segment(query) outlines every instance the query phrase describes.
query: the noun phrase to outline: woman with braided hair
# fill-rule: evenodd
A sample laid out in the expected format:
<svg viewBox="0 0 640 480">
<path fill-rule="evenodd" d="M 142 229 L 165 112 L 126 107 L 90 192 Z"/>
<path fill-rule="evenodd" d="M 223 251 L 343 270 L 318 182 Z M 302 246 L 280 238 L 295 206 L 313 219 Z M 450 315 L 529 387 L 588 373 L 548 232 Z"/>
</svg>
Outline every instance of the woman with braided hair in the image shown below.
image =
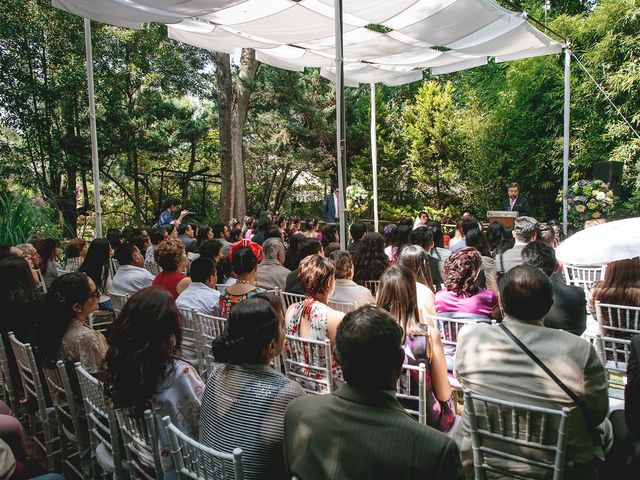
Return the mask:
<svg viewBox="0 0 640 480">
<path fill-rule="evenodd" d="M 231 245 L 229 254 L 229 258 L 233 272 L 236 277 L 236 282 L 227 287 L 226 291 L 220 296 L 220 312 L 221 316 L 226 317 L 234 306 L 243 300 L 252 297 L 257 294 L 265 292 L 265 290 L 256 286 L 256 276 L 258 263 L 263 260 L 262 247 L 254 242 L 247 240 L 241 240 Z"/>
<path fill-rule="evenodd" d="M 289 402 L 305 393 L 301 386 L 285 377 L 269 365 L 282 352 L 285 336 L 281 302 L 277 297 L 265 294 L 258 294 L 235 305 L 229 316 L 225 333 L 214 341 L 212 349 L 215 360 L 205 390 L 202 403 L 200 431 L 200 442 L 216 450 L 228 453 L 239 447 L 243 450 L 244 475 L 246 479 L 266 478 L 271 479 L 285 479 L 286 475 L 283 455 L 284 415 Z"/>
</svg>

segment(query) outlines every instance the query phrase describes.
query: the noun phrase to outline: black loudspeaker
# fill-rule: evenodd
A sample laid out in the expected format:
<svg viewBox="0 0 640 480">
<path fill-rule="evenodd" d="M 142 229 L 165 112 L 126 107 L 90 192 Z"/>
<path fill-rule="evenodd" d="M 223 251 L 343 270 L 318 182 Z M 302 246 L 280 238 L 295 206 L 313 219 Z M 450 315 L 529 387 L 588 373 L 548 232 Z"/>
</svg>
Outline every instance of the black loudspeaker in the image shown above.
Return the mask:
<svg viewBox="0 0 640 480">
<path fill-rule="evenodd" d="M 623 162 L 603 161 L 600 162 L 595 162 L 593 165 L 592 175 L 594 179 L 598 179 L 608 183 L 615 196 L 620 197 L 621 193 L 621 187 L 623 168 Z"/>
</svg>

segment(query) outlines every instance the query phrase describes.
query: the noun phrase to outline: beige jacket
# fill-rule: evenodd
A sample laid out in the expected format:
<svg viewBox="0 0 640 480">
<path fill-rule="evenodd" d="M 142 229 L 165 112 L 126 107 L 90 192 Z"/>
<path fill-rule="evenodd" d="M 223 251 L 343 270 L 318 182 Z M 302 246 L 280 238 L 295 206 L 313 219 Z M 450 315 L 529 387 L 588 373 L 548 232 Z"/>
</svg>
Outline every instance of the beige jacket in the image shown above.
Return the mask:
<svg viewBox="0 0 640 480">
<path fill-rule="evenodd" d="M 555 409 L 566 407 L 573 408 L 568 424 L 567 475 L 572 478 L 571 472 L 583 478 L 597 478 L 592 463 L 595 455 L 601 454 L 598 439 L 593 430 L 604 421 L 608 412 L 608 390 L 604 368 L 593 347 L 587 341 L 567 332 L 544 327 L 541 320 L 527 323 L 506 316 L 504 324 L 569 388 L 586 403 L 586 416 L 553 380 L 522 351 L 511 338 L 497 326 L 478 324 L 466 327 L 459 332 L 455 363 L 455 374 L 464 388 L 478 394 L 526 404 Z M 463 436 L 461 451 L 465 467 L 470 466 L 472 455 L 467 416 L 463 415 Z"/>
</svg>

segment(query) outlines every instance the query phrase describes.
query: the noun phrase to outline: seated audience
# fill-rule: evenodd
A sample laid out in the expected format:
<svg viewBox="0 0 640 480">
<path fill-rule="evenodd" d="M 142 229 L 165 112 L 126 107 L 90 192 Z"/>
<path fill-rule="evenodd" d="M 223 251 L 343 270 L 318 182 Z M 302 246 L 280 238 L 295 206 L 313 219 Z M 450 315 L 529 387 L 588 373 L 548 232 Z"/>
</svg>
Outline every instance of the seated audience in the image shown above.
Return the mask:
<svg viewBox="0 0 640 480">
<path fill-rule="evenodd" d="M 78 271 L 87 254 L 88 248 L 87 242 L 83 238 L 76 237 L 66 242 L 64 247 L 66 258 L 65 270 L 68 272 L 74 272 Z"/>
<path fill-rule="evenodd" d="M 115 259 L 119 262 L 120 266 L 113 277 L 112 282 L 112 287 L 114 292 L 119 293 L 131 294 L 143 288 L 150 287 L 154 280 L 155 276 L 142 267 L 144 266 L 144 260 L 139 248 L 132 243 L 127 242 L 118 248 L 115 254 Z"/>
<path fill-rule="evenodd" d="M 331 243 L 339 243 L 339 238 L 338 227 L 333 224 L 328 224 L 323 227 L 321 235 L 321 242 L 324 249 Z"/>
<path fill-rule="evenodd" d="M 284 291 L 286 284 L 287 277 L 291 271 L 283 266 L 285 258 L 285 251 L 283 243 L 278 239 L 274 238 L 270 238 L 265 240 L 262 246 L 262 253 L 264 258 L 257 267 L 256 282 L 258 287 L 268 290 L 278 288 Z"/>
<path fill-rule="evenodd" d="M 93 240 L 90 245 L 86 256 L 79 269 L 79 271 L 87 274 L 93 281 L 100 293 L 99 306 L 101 310 L 113 311 L 113 306 L 107 292 L 112 290 L 112 278 L 114 273 L 112 267 L 111 258 L 114 252 L 107 239 L 98 238 Z"/>
<path fill-rule="evenodd" d="M 376 232 L 370 232 L 365 235 L 360 250 L 353 256 L 354 270 L 354 281 L 359 284 L 364 285 L 364 281 L 378 281 L 383 273 L 389 265 L 389 258 L 385 253 L 383 237 Z"/>
<path fill-rule="evenodd" d="M 189 309 L 193 309 L 202 314 L 218 316 L 220 312 L 220 293 L 215 289 L 217 280 L 216 263 L 210 258 L 201 256 L 192 262 L 190 270 L 191 283 L 178 297 L 175 304 L 180 308 Z"/>
<path fill-rule="evenodd" d="M 199 225 L 197 228 L 197 233 L 196 246 L 195 250 L 198 251 L 200 245 L 205 241 L 214 239 L 212 226 L 207 225 Z"/>
<path fill-rule="evenodd" d="M 336 242 L 335 242 L 328 244 L 324 250 L 324 255 L 327 257 L 331 255 L 331 253 L 332 253 L 341 249 L 340 244 Z"/>
<path fill-rule="evenodd" d="M 385 249 L 393 244 L 393 240 L 395 233 L 396 228 L 397 230 L 397 225 L 393 224 L 389 224 L 384 227 L 383 231 L 384 247 Z"/>
<path fill-rule="evenodd" d="M 40 263 L 38 266 L 46 287 L 49 288 L 54 280 L 58 277 L 58 270 L 62 268 L 58 262 L 61 252 L 61 244 L 59 240 L 51 238 L 39 240 L 35 247 L 40 259 Z"/>
<path fill-rule="evenodd" d="M 173 423 L 190 438 L 198 438 L 201 399 L 204 389 L 204 383 L 194 368 L 179 357 L 182 338 L 180 314 L 170 293 L 160 288 L 146 288 L 135 293 L 125 305 L 120 315 L 114 322 L 103 372 L 105 393 L 114 408 L 130 408 L 135 416 L 142 417 L 144 410 L 151 409 L 154 416 L 159 443 L 160 457 L 165 479 L 175 479 L 176 475 L 170 455 L 170 445 L 161 419 L 168 415 Z M 146 457 L 139 456 L 136 460 L 146 467 L 152 467 Z"/>
<path fill-rule="evenodd" d="M 236 277 L 236 282 L 228 287 L 224 293 L 220 296 L 220 315 L 226 317 L 234 306 L 244 299 L 249 298 L 259 293 L 266 291 L 256 285 L 256 273 L 258 264 L 263 258 L 262 251 L 262 247 L 251 241 L 242 240 L 232 245 L 229 254 L 229 258 L 233 272 Z"/>
<path fill-rule="evenodd" d="M 581 287 L 567 285 L 563 282 L 556 280 L 552 276 L 557 267 L 554 250 L 547 244 L 540 241 L 532 241 L 522 249 L 522 257 L 525 264 L 531 265 L 539 268 L 550 277 L 553 291 L 553 305 L 542 321 L 546 327 L 565 330 L 578 336 L 582 335 L 586 328 L 586 311 L 585 292 Z"/>
<path fill-rule="evenodd" d="M 139 227 L 135 228 L 125 241 L 132 243 L 137 246 L 143 258 L 145 257 L 147 249 L 151 248 L 151 240 L 146 227 Z"/>
<path fill-rule="evenodd" d="M 459 249 L 467 246 L 466 236 L 468 232 L 475 229 L 477 230 L 481 230 L 481 226 L 477 219 L 476 219 L 469 214 L 465 216 L 464 213 L 460 223 L 460 230 L 462 237 L 458 242 L 450 244 L 450 250 L 452 253 Z"/>
<path fill-rule="evenodd" d="M 228 257 L 231 244 L 229 241 L 230 235 L 230 231 L 228 226 L 221 223 L 219 223 L 213 226 L 213 231 L 214 239 L 219 239 L 222 243 L 222 252 L 223 258 Z"/>
<path fill-rule="evenodd" d="M 489 288 L 495 292 L 497 292 L 497 282 L 493 274 L 495 269 L 495 261 L 490 254 L 488 242 L 484 233 L 479 229 L 471 229 L 466 233 L 465 238 L 466 245 L 474 248 L 480 253 L 482 261 L 482 270 L 478 279 L 479 285 L 483 288 Z"/>
<path fill-rule="evenodd" d="M 384 252 L 388 258 L 390 263 L 394 263 L 396 259 L 398 253 L 403 246 L 408 243 L 410 234 L 412 230 L 412 226 L 413 222 L 411 220 L 410 225 L 400 223 L 393 231 L 391 244 L 385 248 L 384 247 Z"/>
<path fill-rule="evenodd" d="M 304 235 L 308 238 L 320 239 L 319 238 L 321 234 L 318 231 L 318 220 L 312 217 L 307 220 L 305 224 L 306 228 Z"/>
<path fill-rule="evenodd" d="M 427 423 L 431 426 L 445 432 L 449 430 L 453 424 L 455 416 L 448 376 L 443 345 L 438 330 L 432 325 L 419 325 L 426 322 L 422 321 L 417 302 L 415 286 L 417 282 L 414 274 L 407 266 L 396 265 L 389 268 L 382 276 L 376 297 L 376 304 L 388 311 L 403 329 L 404 337 L 405 364 L 417 366 L 421 363 L 425 363 L 427 367 L 425 382 L 427 390 Z M 418 394 L 417 390 L 411 393 Z"/>
<path fill-rule="evenodd" d="M 123 237 L 119 229 L 112 228 L 107 229 L 105 238 L 110 242 L 111 248 L 115 251 L 123 242 Z"/>
<path fill-rule="evenodd" d="M 286 378 L 269 364 L 282 353 L 284 342 L 284 323 L 281 304 L 277 297 L 261 294 L 241 302 L 229 314 L 227 331 L 213 343 L 214 364 L 203 395 L 200 428 L 200 442 L 209 447 L 228 454 L 238 447 L 243 450 L 244 479 L 286 479 L 283 455 L 284 425 L 285 410 L 291 400 L 304 395 L 304 391 L 300 385 Z"/>
<path fill-rule="evenodd" d="M 299 280 L 305 295 L 304 301 L 290 305 L 285 314 L 285 330 L 287 334 L 315 340 L 323 341 L 328 338 L 334 345 L 336 328 L 344 316 L 343 312 L 336 311 L 328 306 L 328 300 L 332 296 L 335 285 L 335 268 L 329 260 L 319 255 L 311 255 L 301 261 L 299 271 Z M 334 381 L 339 374 L 335 361 L 332 370 Z M 312 371 L 301 372 L 306 376 L 315 375 Z M 309 383 L 310 389 L 316 385 Z"/>
<path fill-rule="evenodd" d="M 24 257 L 29 263 L 32 268 L 37 270 L 40 263 L 40 259 L 39 255 L 37 251 L 33 245 L 29 243 L 24 243 L 16 246 L 16 248 L 22 251 Z"/>
<path fill-rule="evenodd" d="M 500 280 L 501 276 L 512 268 L 523 263 L 521 255 L 522 249 L 530 242 L 536 240 L 538 223 L 533 217 L 523 216 L 515 218 L 515 223 L 512 234 L 515 241 L 514 246 L 503 253 L 497 254 L 495 258 L 495 268 L 494 272 L 496 280 Z"/>
<path fill-rule="evenodd" d="M 375 299 L 368 288 L 362 286 L 357 284 L 353 281 L 354 270 L 351 255 L 348 251 L 342 250 L 336 250 L 328 257 L 335 269 L 335 287 L 334 292 L 330 299 L 330 301 L 356 303 L 357 308 L 367 304 L 375 303 Z"/>
<path fill-rule="evenodd" d="M 503 239 L 505 235 L 505 228 L 503 224 L 499 222 L 495 221 L 488 225 L 487 230 L 486 236 L 489 246 L 490 256 L 494 259 L 497 253 L 501 253 L 507 250 L 509 248 L 500 248 L 503 244 Z"/>
<path fill-rule="evenodd" d="M 435 297 L 434 293 L 435 289 L 431 277 L 431 272 L 429 266 L 429 256 L 426 250 L 417 245 L 407 245 L 401 251 L 398 257 L 397 264 L 408 268 L 413 272 L 416 279 L 416 285 L 417 303 L 420 314 L 421 323 L 427 323 L 427 318 L 435 315 Z M 420 227 L 422 230 L 426 227 Z"/>
<path fill-rule="evenodd" d="M 324 256 L 324 253 L 322 245 L 316 238 L 307 238 L 301 242 L 298 252 L 299 264 L 306 258 L 313 255 L 317 255 Z M 304 294 L 304 289 L 299 281 L 299 267 L 289 273 L 286 280 L 285 291 L 291 293 L 300 294 Z"/>
<path fill-rule="evenodd" d="M 448 248 L 445 248 L 444 240 L 444 236 L 441 223 L 433 220 L 427 224 L 433 235 L 433 246 L 430 251 L 430 255 L 438 261 L 438 270 L 441 278 L 443 278 L 444 273 L 444 262 L 451 252 Z M 440 286 L 435 285 L 437 289 Z"/>
<path fill-rule="evenodd" d="M 188 261 L 183 243 L 178 240 L 172 239 L 167 239 L 160 243 L 155 250 L 155 259 L 162 271 L 155 276 L 152 286 L 158 286 L 170 292 L 175 300 L 189 285 L 191 280 L 182 272 L 185 271 Z"/>
<path fill-rule="evenodd" d="M 149 235 L 150 240 L 150 244 L 145 252 L 145 262 L 155 262 L 155 249 L 159 243 L 168 237 L 168 232 L 164 229 L 159 228 L 155 228 L 150 230 Z"/>
<path fill-rule="evenodd" d="M 299 232 L 289 236 L 289 242 L 287 250 L 286 249 L 285 260 L 283 266 L 291 271 L 297 269 L 300 261 L 299 254 L 299 249 L 300 245 L 307 237 L 303 233 Z"/>
<path fill-rule="evenodd" d="M 543 370 L 533 360 L 502 328 L 481 323 L 464 327 L 459 334 L 455 365 L 455 373 L 463 387 L 477 394 L 530 405 L 558 410 L 564 407 L 573 409 L 568 422 L 566 460 L 566 478 L 597 478 L 596 457 L 601 458 L 609 439 L 602 436 L 600 432 L 610 432 L 610 422 L 603 423 L 608 412 L 608 388 L 604 368 L 592 345 L 570 333 L 544 327 L 542 321 L 553 303 L 553 291 L 550 279 L 539 269 L 525 264 L 509 270 L 500 281 L 500 301 L 505 317 L 502 324 L 560 379 L 581 401 L 580 406 Z M 521 465 L 517 472 L 511 460 L 491 456 L 491 464 L 523 478 L 538 478 L 541 472 L 534 466 Z M 464 465 L 471 471 L 471 442 L 466 408 L 462 424 L 463 437 L 461 451 Z"/>
<path fill-rule="evenodd" d="M 429 228 L 422 226 L 412 230 L 409 236 L 409 245 L 417 246 L 423 249 L 428 254 L 426 259 L 428 266 L 430 278 L 430 286 L 434 292 L 440 289 L 442 284 L 442 277 L 440 271 L 439 263 L 437 259 L 429 255 L 429 252 L 434 248 L 433 233 Z"/>
<path fill-rule="evenodd" d="M 593 283 L 591 291 L 591 296 L 589 300 L 589 308 L 591 313 L 595 315 L 595 305 L 596 301 L 607 304 L 640 307 L 640 257 L 636 257 L 631 259 L 615 261 L 607 264 L 603 279 Z"/>
<path fill-rule="evenodd" d="M 464 234 L 462 230 L 462 223 L 463 219 L 459 218 L 456 222 L 454 229 L 454 234 L 453 238 L 450 239 L 449 246 L 448 248 L 450 249 L 458 244 L 464 240 Z"/>
<path fill-rule="evenodd" d="M 178 239 L 184 244 L 186 252 L 194 252 L 196 248 L 196 239 L 194 238 L 196 233 L 192 225 L 187 223 L 184 223 L 178 226 Z"/>
<path fill-rule="evenodd" d="M 421 424 L 409 416 L 395 397 L 395 391 L 405 356 L 402 346 L 403 332 L 391 316 L 382 309 L 372 306 L 365 306 L 347 315 L 337 330 L 336 355 L 345 373 L 346 384 L 332 394 L 307 396 L 291 401 L 285 415 L 285 462 L 289 475 L 308 480 L 335 478 L 368 479 L 421 478 L 452 480 L 464 480 L 458 449 L 454 442 L 443 434 Z"/>
<path fill-rule="evenodd" d="M 100 293 L 91 277 L 79 272 L 62 275 L 54 281 L 48 293 L 45 307 L 46 315 L 42 316 L 36 328 L 36 353 L 43 367 L 55 367 L 57 360 L 63 360 L 70 366 L 79 361 L 87 371 L 94 374 L 98 372 L 103 361 L 107 350 L 107 343 L 103 334 L 87 326 L 87 321 L 91 313 L 97 310 Z"/>
</svg>

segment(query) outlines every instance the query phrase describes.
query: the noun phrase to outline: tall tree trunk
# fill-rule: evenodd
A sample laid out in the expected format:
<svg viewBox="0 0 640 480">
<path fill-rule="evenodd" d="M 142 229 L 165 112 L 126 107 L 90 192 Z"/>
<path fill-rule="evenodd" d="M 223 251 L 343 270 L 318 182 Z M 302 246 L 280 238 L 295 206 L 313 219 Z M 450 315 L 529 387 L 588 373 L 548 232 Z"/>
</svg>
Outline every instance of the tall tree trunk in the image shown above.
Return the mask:
<svg viewBox="0 0 640 480">
<path fill-rule="evenodd" d="M 259 65 L 256 59 L 255 50 L 246 48 L 241 51 L 239 78 L 234 84 L 232 110 L 231 135 L 231 148 L 235 188 L 234 195 L 233 216 L 242 221 L 246 213 L 246 187 L 243 156 L 243 144 L 244 130 L 252 87 Z"/>
<path fill-rule="evenodd" d="M 141 202 L 140 192 L 139 169 L 139 163 L 138 152 L 135 138 L 134 136 L 132 143 L 132 174 L 134 182 L 135 213 L 135 218 L 138 226 L 142 225 Z"/>
<path fill-rule="evenodd" d="M 219 220 L 225 224 L 230 220 L 233 212 L 234 194 L 233 162 L 232 157 L 231 130 L 231 122 L 232 84 L 230 62 L 230 54 L 216 53 L 214 57 L 216 65 L 217 94 L 219 117 L 220 172 L 221 176 L 220 204 Z"/>
</svg>

